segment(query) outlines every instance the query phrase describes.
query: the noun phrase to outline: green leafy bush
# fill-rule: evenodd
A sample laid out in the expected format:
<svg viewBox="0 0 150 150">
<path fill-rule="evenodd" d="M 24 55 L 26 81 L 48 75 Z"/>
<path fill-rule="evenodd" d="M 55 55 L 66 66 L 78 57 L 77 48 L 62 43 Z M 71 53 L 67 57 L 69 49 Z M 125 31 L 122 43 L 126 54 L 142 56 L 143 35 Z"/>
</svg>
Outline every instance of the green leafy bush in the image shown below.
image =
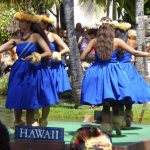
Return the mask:
<svg viewBox="0 0 150 150">
<path fill-rule="evenodd" d="M 12 36 L 11 29 L 12 19 L 15 13 L 15 11 L 12 7 L 11 9 L 0 12 L 0 21 L 1 19 L 0 24 L 0 44 L 4 43 L 6 41 Z"/>
<path fill-rule="evenodd" d="M 8 75 L 9 74 L 5 75 L 4 76 L 0 78 L 0 94 L 5 95 L 7 94 L 8 84 Z"/>
</svg>

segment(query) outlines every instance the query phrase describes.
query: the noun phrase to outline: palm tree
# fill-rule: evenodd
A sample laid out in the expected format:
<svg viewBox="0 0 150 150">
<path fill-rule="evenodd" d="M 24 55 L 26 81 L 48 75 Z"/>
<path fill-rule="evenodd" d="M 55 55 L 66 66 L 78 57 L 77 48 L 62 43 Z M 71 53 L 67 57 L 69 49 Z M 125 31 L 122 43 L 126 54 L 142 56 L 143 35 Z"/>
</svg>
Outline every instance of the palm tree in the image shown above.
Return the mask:
<svg viewBox="0 0 150 150">
<path fill-rule="evenodd" d="M 115 20 L 116 18 L 116 6 L 117 0 L 107 0 L 107 4 L 106 5 L 106 0 L 92 0 L 92 4 L 93 3 L 97 5 L 102 6 L 102 7 L 104 10 L 105 11 L 107 7 L 107 15 L 109 18 L 109 12 L 110 14 L 109 9 L 111 2 L 113 2 L 113 13 L 112 11 L 113 15 L 113 19 Z M 80 0 L 80 3 L 87 3 L 90 1 L 86 0 Z"/>
<path fill-rule="evenodd" d="M 107 17 L 111 16 L 110 15 L 110 10 L 111 0 L 107 0 Z"/>
<path fill-rule="evenodd" d="M 117 15 L 116 10 L 117 12 L 117 5 L 116 7 L 117 3 L 117 0 L 113 0 L 113 10 L 112 8 L 113 18 L 111 19 L 116 20 L 117 19 Z"/>
<path fill-rule="evenodd" d="M 145 43 L 144 44 L 145 38 L 145 28 L 144 13 L 144 0 L 137 0 L 136 3 L 136 16 L 137 20 L 136 18 L 137 23 L 136 21 L 137 27 L 137 33 L 138 49 L 139 49 L 144 51 Z M 146 61 L 146 58 L 141 58 L 137 57 L 136 59 L 136 63 L 135 64 L 138 70 L 143 76 L 147 81 L 149 81 L 148 78 L 148 73 L 149 75 Z M 144 104 L 142 108 L 142 109 L 139 119 L 139 123 L 143 122 L 142 121 L 146 106 L 146 104 Z"/>
<path fill-rule="evenodd" d="M 112 8 L 113 19 L 116 20 L 117 18 L 117 14 L 119 18 L 121 16 L 123 19 L 124 20 L 133 24 L 135 23 L 135 9 L 134 4 L 135 6 L 135 0 L 130 1 L 126 0 L 107 0 L 107 16 L 109 17 L 110 12 L 109 8 L 112 2 L 113 7 Z M 118 7 L 117 8 L 117 3 L 120 6 Z"/>
<path fill-rule="evenodd" d="M 144 51 L 145 45 L 144 40 L 145 42 L 145 28 L 144 13 L 144 0 L 137 0 L 136 3 L 136 16 L 137 20 L 136 18 L 137 23 L 136 21 L 137 29 L 137 37 L 138 49 Z M 136 60 L 135 64 L 139 72 L 143 75 L 146 80 L 147 80 L 148 75 L 148 71 L 147 67 L 146 58 L 141 58 L 137 57 Z"/>
<path fill-rule="evenodd" d="M 103 8 L 105 12 L 107 8 L 106 1 L 107 0 L 91 0 L 93 1 L 89 0 L 79 0 L 79 1 L 81 5 L 84 4 L 89 3 L 93 3 L 93 4 L 101 6 L 102 10 Z M 110 1 L 112 0 L 108 0 Z"/>
<path fill-rule="evenodd" d="M 68 38 L 70 50 L 71 50 L 70 55 L 71 74 L 72 85 L 73 89 L 73 97 L 76 103 L 74 105 L 78 107 L 80 99 L 81 91 L 81 84 L 83 72 L 82 69 L 81 64 L 79 51 L 77 43 L 76 38 L 74 27 L 74 1 L 70 0 L 64 0 L 64 10 L 66 25 L 67 30 L 68 34 Z"/>
<path fill-rule="evenodd" d="M 131 23 L 133 25 L 135 25 L 135 17 L 136 19 L 135 14 L 136 2 L 138 1 L 134 0 L 129 0 L 131 1 L 127 0 L 117 0 L 117 1 L 119 5 L 118 9 L 117 7 L 119 17 L 121 15 L 123 19 L 124 20 Z M 146 14 L 149 15 L 150 13 L 150 8 L 149 10 L 150 1 L 148 0 L 144 0 L 144 11 L 146 16 Z M 123 10 L 125 11 L 122 11 Z"/>
<path fill-rule="evenodd" d="M 92 0 L 92 2 L 98 5 L 100 5 L 104 7 L 106 7 L 106 0 Z M 88 0 L 80 0 L 80 3 L 84 3 L 88 2 Z"/>
</svg>

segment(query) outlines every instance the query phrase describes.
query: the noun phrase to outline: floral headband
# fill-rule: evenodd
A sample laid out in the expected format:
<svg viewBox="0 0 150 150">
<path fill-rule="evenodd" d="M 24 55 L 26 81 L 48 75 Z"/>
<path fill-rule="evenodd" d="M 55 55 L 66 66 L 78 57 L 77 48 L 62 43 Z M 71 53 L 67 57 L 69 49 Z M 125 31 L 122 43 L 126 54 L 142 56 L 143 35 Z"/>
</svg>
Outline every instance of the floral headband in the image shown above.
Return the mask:
<svg viewBox="0 0 150 150">
<path fill-rule="evenodd" d="M 116 24 L 115 28 L 125 31 L 129 30 L 131 28 L 131 24 L 126 22 L 124 22 Z"/>
<path fill-rule="evenodd" d="M 131 28 L 131 24 L 126 22 L 123 22 L 119 23 L 118 21 L 114 21 L 108 20 L 106 21 L 101 21 L 100 24 L 101 25 L 105 23 L 108 23 L 113 25 L 115 27 L 113 28 L 119 29 L 125 31 L 130 29 Z"/>
<path fill-rule="evenodd" d="M 45 22 L 46 23 L 54 23 L 55 21 L 51 18 L 47 17 L 49 16 L 44 15 L 40 15 L 41 21 Z"/>
<path fill-rule="evenodd" d="M 28 21 L 35 23 L 40 23 L 41 19 L 37 16 L 35 15 L 31 15 L 25 12 L 16 12 L 16 14 L 14 16 L 15 19 L 21 21 L 23 20 Z"/>
</svg>

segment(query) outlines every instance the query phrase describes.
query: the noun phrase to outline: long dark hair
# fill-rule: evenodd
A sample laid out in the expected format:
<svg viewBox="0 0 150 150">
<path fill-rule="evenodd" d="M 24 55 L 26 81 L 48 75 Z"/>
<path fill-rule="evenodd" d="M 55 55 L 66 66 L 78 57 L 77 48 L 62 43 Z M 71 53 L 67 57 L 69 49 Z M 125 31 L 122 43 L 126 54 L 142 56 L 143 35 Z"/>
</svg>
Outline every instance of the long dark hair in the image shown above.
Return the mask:
<svg viewBox="0 0 150 150">
<path fill-rule="evenodd" d="M 123 41 L 127 43 L 128 37 L 127 31 L 122 30 L 118 29 L 116 29 L 115 32 L 115 37 L 118 38 L 122 39 Z M 119 58 L 123 56 L 124 56 L 124 52 L 126 52 L 121 49 L 117 49 L 117 58 Z"/>
<path fill-rule="evenodd" d="M 35 23 L 31 23 L 31 24 L 30 28 L 33 33 L 37 33 L 40 34 L 43 39 L 44 39 L 48 46 L 49 46 L 49 41 L 47 36 L 44 31 L 39 24 Z M 38 46 L 39 48 L 38 49 L 41 53 L 42 50 L 40 46 Z"/>
<path fill-rule="evenodd" d="M 102 60 L 106 60 L 110 59 L 112 53 L 113 47 L 113 41 L 115 37 L 115 31 L 112 25 L 107 23 L 103 23 L 99 28 L 99 29 L 97 33 L 96 42 L 95 48 L 98 55 Z"/>
<path fill-rule="evenodd" d="M 47 23 L 47 30 L 53 33 L 57 33 L 55 26 L 53 24 L 49 23 L 48 25 Z"/>
<path fill-rule="evenodd" d="M 3 150 L 11 150 L 9 142 L 10 142 L 9 134 L 7 129 L 5 125 L 0 121 L 0 149 Z"/>
<path fill-rule="evenodd" d="M 42 22 L 45 24 L 46 24 L 47 27 L 46 28 L 47 31 L 50 32 L 57 34 L 56 29 L 54 25 L 50 23 Z M 59 45 L 57 44 L 58 43 L 54 41 L 55 47 L 56 47 L 56 51 L 59 51 Z M 49 44 L 50 42 L 48 38 Z"/>
</svg>

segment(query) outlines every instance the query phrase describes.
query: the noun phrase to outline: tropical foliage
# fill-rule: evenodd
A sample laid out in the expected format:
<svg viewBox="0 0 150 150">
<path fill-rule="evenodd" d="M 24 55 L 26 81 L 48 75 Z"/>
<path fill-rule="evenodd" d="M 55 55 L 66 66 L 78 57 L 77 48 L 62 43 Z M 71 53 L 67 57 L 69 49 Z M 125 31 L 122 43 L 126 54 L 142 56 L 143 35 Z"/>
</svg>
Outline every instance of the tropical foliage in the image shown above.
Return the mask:
<svg viewBox="0 0 150 150">
<path fill-rule="evenodd" d="M 102 6 L 102 7 L 104 10 L 105 11 L 106 11 L 107 5 L 106 4 L 106 0 L 92 0 L 93 1 L 91 2 L 97 5 Z M 87 3 L 90 1 L 92 1 L 90 0 L 79 0 L 80 4 Z"/>
<path fill-rule="evenodd" d="M 10 30 L 11 30 L 10 27 L 11 21 L 14 15 L 15 11 L 12 7 L 11 9 L 2 11 L 0 13 L 0 20 L 1 18 L 0 25 L 0 44 L 1 44 L 8 40 L 12 34 Z"/>
<path fill-rule="evenodd" d="M 117 1 L 119 5 L 118 9 L 117 7 L 118 13 L 119 18 L 121 16 L 123 20 L 124 20 L 131 23 L 131 24 L 135 24 L 135 0 L 130 1 L 128 0 L 117 0 Z"/>
<path fill-rule="evenodd" d="M 107 4 L 106 5 L 106 0 L 92 0 L 92 2 L 103 7 L 105 11 L 106 9 L 105 10 L 106 6 L 108 8 L 111 2 L 115 3 L 116 1 L 115 7 L 117 4 L 118 17 L 120 17 L 125 21 L 129 22 L 133 25 L 135 25 L 135 8 L 136 0 L 108 0 Z M 145 8 L 144 11 L 145 15 L 150 15 L 150 10 L 149 5 L 150 7 L 150 1 L 148 0 L 144 0 L 144 4 Z M 80 0 L 81 5 L 82 3 L 86 3 L 89 1 L 87 0 Z M 112 13 L 116 12 L 115 11 L 114 9 Z M 108 9 L 107 9 L 108 12 L 110 10 Z"/>
<path fill-rule="evenodd" d="M 17 10 L 24 10 L 26 11 L 31 10 L 29 9 L 36 11 L 34 12 L 38 12 L 45 11 L 47 9 L 53 8 L 51 7 L 55 5 L 58 9 L 60 6 L 60 4 L 64 1 L 62 0 L 27 0 L 29 1 L 25 0 L 0 0 L 0 4 L 1 3 L 6 6 L 11 7 L 12 7 Z"/>
<path fill-rule="evenodd" d="M 145 5 L 144 11 L 145 16 L 146 15 L 150 15 L 150 0 L 144 0 L 144 7 Z"/>
<path fill-rule="evenodd" d="M 135 25 L 135 17 L 136 19 L 135 14 L 136 4 L 136 0 L 117 0 L 117 1 L 119 4 L 118 11 L 118 15 L 121 16 L 122 16 L 123 20 L 124 20 L 131 23 L 133 25 Z M 148 0 L 144 0 L 144 14 L 146 15 L 150 15 L 150 10 L 149 5 L 150 7 L 150 1 Z"/>
<path fill-rule="evenodd" d="M 106 6 L 106 0 L 92 0 L 93 3 L 103 6 Z M 80 3 L 84 3 L 88 1 L 89 0 L 80 0 Z"/>
<path fill-rule="evenodd" d="M 7 87 L 8 83 L 8 76 L 6 75 L 1 78 L 0 79 L 0 94 L 5 95 L 7 93 L 7 89 L 8 85 Z"/>
</svg>

